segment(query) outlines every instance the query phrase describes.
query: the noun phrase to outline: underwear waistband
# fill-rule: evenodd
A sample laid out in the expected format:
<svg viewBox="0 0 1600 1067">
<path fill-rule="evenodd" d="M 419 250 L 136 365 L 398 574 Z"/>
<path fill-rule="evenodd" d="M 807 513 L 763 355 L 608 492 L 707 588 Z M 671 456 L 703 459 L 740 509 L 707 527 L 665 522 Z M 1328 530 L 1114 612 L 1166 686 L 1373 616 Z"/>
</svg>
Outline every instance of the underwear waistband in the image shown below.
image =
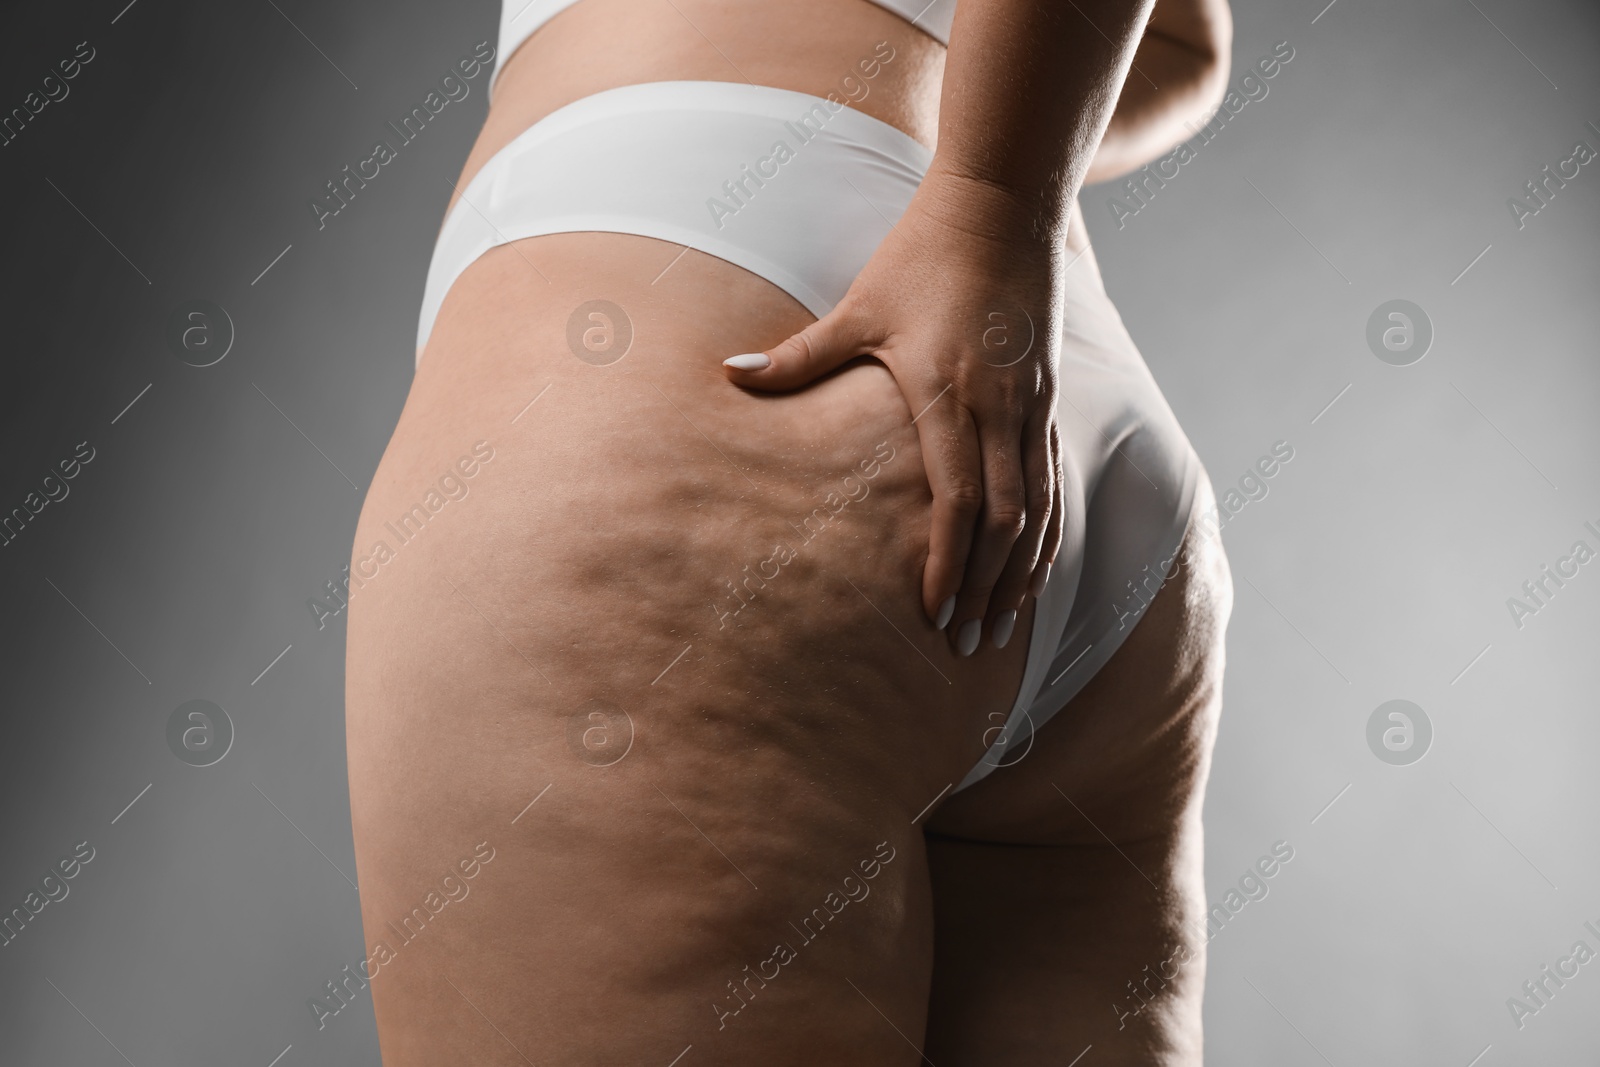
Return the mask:
<svg viewBox="0 0 1600 1067">
<path fill-rule="evenodd" d="M 847 106 L 802 92 L 734 82 L 670 81 L 621 86 L 582 98 L 544 117 L 495 154 L 467 185 L 443 224 L 429 269 L 417 337 L 420 354 L 450 286 L 476 258 L 495 246 L 538 235 L 586 231 L 629 233 L 680 244 L 732 262 L 779 286 L 819 318 L 833 308 L 905 209 L 932 161 L 932 151 L 895 127 Z"/>
</svg>

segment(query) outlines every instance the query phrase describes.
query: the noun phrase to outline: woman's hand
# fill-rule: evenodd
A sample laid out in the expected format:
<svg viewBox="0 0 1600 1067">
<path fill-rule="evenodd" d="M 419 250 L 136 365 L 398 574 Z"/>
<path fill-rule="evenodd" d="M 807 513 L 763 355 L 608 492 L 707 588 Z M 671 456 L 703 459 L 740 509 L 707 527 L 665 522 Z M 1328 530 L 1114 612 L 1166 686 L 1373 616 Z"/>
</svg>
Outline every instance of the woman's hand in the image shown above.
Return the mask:
<svg viewBox="0 0 1600 1067">
<path fill-rule="evenodd" d="M 1062 271 L 1065 266 L 1060 228 L 1040 223 L 1040 210 L 996 185 L 942 169 L 937 159 L 906 210 L 833 311 L 772 349 L 726 360 L 731 381 L 752 389 L 779 391 L 800 388 L 857 356 L 872 354 L 894 374 L 914 418 L 933 495 L 932 526 L 923 581 L 924 609 L 937 627 L 949 630 L 957 652 L 970 656 L 987 630 L 997 648 L 1007 644 L 1026 594 L 1039 595 L 1061 542 L 1062 520 L 1060 439 L 1055 415 Z"/>
</svg>

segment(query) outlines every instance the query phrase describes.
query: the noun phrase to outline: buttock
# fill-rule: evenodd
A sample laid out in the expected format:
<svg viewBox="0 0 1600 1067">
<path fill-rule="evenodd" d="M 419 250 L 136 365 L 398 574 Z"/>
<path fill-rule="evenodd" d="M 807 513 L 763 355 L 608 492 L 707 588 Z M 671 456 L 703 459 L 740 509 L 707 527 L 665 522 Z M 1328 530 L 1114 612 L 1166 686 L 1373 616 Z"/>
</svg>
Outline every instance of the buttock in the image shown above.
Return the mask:
<svg viewBox="0 0 1600 1067">
<path fill-rule="evenodd" d="M 804 391 L 781 395 L 748 394 L 725 381 L 719 362 L 729 352 L 759 349 L 804 326 L 811 316 L 773 285 L 719 260 L 649 239 L 617 234 L 569 234 L 500 245 L 474 262 L 450 293 L 357 529 L 354 575 L 377 574 L 352 593 L 352 677 L 418 693 L 418 723 L 386 713 L 383 728 L 432 729 L 462 691 L 492 692 L 497 716 L 567 758 L 566 722 L 595 699 L 624 710 L 640 724 L 640 752 L 658 744 L 642 728 L 668 732 L 680 767 L 702 759 L 708 775 L 729 758 L 719 741 L 692 756 L 694 730 L 708 717 L 731 716 L 768 736 L 776 751 L 801 750 L 834 773 L 869 780 L 915 813 L 978 761 L 995 714 L 1008 712 L 1026 655 L 1030 612 L 1009 647 L 961 661 L 922 614 L 918 592 L 931 501 L 911 413 L 887 369 L 864 357 Z M 361 562 L 459 455 L 480 440 L 494 450 L 467 488 L 380 568 Z M 441 597 L 479 624 L 463 629 L 420 607 Z M 474 674 L 457 675 L 451 650 L 466 641 Z"/>
</svg>

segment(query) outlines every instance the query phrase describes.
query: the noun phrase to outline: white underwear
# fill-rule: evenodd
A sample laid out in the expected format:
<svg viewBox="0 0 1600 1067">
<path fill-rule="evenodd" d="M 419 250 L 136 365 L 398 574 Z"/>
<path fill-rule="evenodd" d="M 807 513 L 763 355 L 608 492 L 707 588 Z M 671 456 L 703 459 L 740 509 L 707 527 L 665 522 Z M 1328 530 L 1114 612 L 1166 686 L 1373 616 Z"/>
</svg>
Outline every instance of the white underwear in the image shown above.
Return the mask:
<svg viewBox="0 0 1600 1067">
<path fill-rule="evenodd" d="M 469 183 L 443 225 L 427 277 L 418 334 L 419 359 L 450 286 L 478 256 L 498 245 L 543 234 L 594 231 L 636 234 L 681 244 L 736 264 L 780 287 L 820 318 L 835 305 L 907 206 L 931 160 L 930 150 L 899 130 L 861 112 L 807 94 L 734 82 L 671 81 L 618 87 L 579 100 L 548 115 L 495 154 Z M 1032 732 L 1062 708 L 1115 652 L 1174 563 L 1204 472 L 1093 270 L 1067 268 L 1058 401 L 1064 460 L 1076 468 L 1085 495 L 1066 504 L 1084 512 L 1084 535 L 1063 545 L 1036 608 L 1023 679 L 1007 721 L 994 723 L 986 756 L 956 787 L 963 788 L 1025 755 Z"/>
<path fill-rule="evenodd" d="M 738 82 L 672 81 L 622 86 L 584 97 L 549 114 L 503 148 L 469 182 L 440 232 L 425 289 L 417 347 L 420 355 L 447 290 L 472 261 L 493 246 L 533 236 L 580 231 L 619 232 L 659 238 L 725 259 L 775 283 L 820 318 L 833 308 L 890 227 L 886 217 L 897 219 L 931 162 L 932 152 L 905 133 L 852 108 L 804 93 Z M 871 225 L 846 227 L 832 224 L 829 217 L 871 216 Z"/>
</svg>

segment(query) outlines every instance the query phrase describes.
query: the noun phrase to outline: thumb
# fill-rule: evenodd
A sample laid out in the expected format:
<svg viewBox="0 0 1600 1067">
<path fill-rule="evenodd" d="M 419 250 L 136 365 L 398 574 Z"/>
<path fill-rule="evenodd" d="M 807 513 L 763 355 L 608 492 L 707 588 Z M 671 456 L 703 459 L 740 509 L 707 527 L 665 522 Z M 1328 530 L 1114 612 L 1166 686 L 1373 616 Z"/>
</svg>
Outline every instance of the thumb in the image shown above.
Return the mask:
<svg viewBox="0 0 1600 1067">
<path fill-rule="evenodd" d="M 761 390 L 788 390 L 806 385 L 867 350 L 868 343 L 858 321 L 841 305 L 773 348 L 765 351 L 733 356 L 723 361 L 730 380 L 739 385 Z"/>
</svg>

